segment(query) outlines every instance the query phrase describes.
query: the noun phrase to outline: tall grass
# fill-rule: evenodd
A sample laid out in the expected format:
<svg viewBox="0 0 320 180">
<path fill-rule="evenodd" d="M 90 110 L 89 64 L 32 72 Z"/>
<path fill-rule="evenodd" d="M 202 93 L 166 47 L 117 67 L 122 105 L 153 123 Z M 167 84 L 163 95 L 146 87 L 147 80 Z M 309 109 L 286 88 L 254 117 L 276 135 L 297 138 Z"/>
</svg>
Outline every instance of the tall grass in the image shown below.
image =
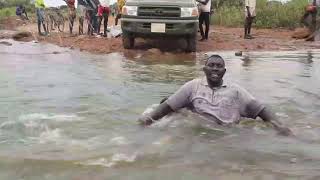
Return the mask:
<svg viewBox="0 0 320 180">
<path fill-rule="evenodd" d="M 0 11 L 0 19 L 6 17 L 15 15 L 16 8 L 14 7 L 9 7 L 5 8 L 1 8 Z"/>
<path fill-rule="evenodd" d="M 296 27 L 300 25 L 300 20 L 304 12 L 305 7 L 308 3 L 308 0 L 293 0 L 285 4 L 277 3 L 275 2 L 271 3 L 266 0 L 257 0 L 257 8 L 256 6 L 257 15 L 255 21 L 255 27 L 262 28 L 271 28 L 282 27 L 291 28 Z M 244 10 L 244 6 L 228 5 L 223 5 L 216 10 L 211 20 L 211 23 L 219 25 L 227 26 L 232 27 L 238 27 L 243 26 L 245 13 Z"/>
</svg>

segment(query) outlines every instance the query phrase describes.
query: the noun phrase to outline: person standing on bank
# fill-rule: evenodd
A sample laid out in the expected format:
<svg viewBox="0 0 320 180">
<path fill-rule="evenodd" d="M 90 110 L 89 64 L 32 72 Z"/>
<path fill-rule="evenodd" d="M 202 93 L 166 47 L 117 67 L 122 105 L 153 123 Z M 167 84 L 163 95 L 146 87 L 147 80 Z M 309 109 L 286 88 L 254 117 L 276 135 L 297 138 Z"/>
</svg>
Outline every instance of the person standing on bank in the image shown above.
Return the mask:
<svg viewBox="0 0 320 180">
<path fill-rule="evenodd" d="M 218 55 L 212 55 L 207 60 L 203 69 L 205 76 L 201 78 L 192 80 L 183 85 L 182 87 L 167 99 L 162 102 L 157 108 L 147 115 L 143 115 L 138 121 L 143 125 L 150 125 L 170 113 L 186 107 L 199 114 L 209 121 L 210 121 L 214 124 L 221 125 L 230 125 L 239 123 L 241 117 L 255 118 L 260 117 L 263 121 L 268 122 L 282 135 L 290 135 L 292 134 L 290 129 L 285 127 L 279 122 L 276 119 L 273 113 L 265 106 L 256 99 L 247 91 L 243 88 L 234 84 L 225 84 L 223 77 L 226 71 L 225 63 L 222 57 Z"/>
<path fill-rule="evenodd" d="M 200 3 L 199 9 L 200 13 L 199 20 L 199 27 L 201 35 L 201 39 L 198 41 L 204 41 L 208 40 L 208 36 L 210 23 L 211 5 L 211 0 L 195 0 Z M 205 23 L 205 31 L 204 33 L 203 27 L 203 23 Z"/>
<path fill-rule="evenodd" d="M 251 35 L 251 29 L 254 18 L 255 20 L 256 14 L 256 0 L 245 0 L 245 20 L 244 31 L 245 31 L 244 35 L 244 39 L 253 39 L 253 37 Z"/>
<path fill-rule="evenodd" d="M 117 14 L 115 20 L 115 24 L 117 27 L 119 19 L 121 19 L 122 15 L 122 9 L 126 2 L 126 0 L 117 0 L 117 6 L 118 6 L 117 10 Z"/>
<path fill-rule="evenodd" d="M 47 35 L 47 29 L 44 22 L 45 18 L 45 14 L 44 9 L 45 7 L 44 0 L 35 0 L 35 5 L 37 18 L 38 32 L 39 35 L 44 36 L 42 35 Z M 41 25 L 43 26 L 44 32 L 43 34 L 41 31 Z"/>
<path fill-rule="evenodd" d="M 104 20 L 104 32 L 103 34 L 106 38 L 107 34 L 107 31 L 108 19 L 110 12 L 110 4 L 109 0 L 100 0 L 100 5 L 98 7 L 98 21 L 97 34 L 100 35 L 100 31 L 102 20 L 103 18 Z"/>
<path fill-rule="evenodd" d="M 75 22 L 76 16 L 75 1 L 76 0 L 64 0 L 66 3 L 68 7 L 69 11 L 68 19 L 69 21 L 69 31 L 71 35 L 73 32 L 74 20 Z"/>
</svg>

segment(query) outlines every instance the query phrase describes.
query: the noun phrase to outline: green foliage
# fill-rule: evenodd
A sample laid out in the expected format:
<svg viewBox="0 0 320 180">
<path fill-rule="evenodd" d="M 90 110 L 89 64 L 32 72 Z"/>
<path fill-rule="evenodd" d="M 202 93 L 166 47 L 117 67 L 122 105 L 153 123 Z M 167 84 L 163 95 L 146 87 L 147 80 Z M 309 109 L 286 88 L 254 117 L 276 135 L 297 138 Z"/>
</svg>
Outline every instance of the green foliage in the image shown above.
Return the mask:
<svg viewBox="0 0 320 180">
<path fill-rule="evenodd" d="M 257 5 L 256 9 L 257 13 L 257 16 L 255 20 L 255 26 L 259 28 L 268 28 L 285 27 L 290 28 L 299 26 L 301 17 L 303 16 L 305 6 L 308 4 L 308 0 L 293 0 L 285 4 L 278 3 L 274 2 L 267 2 L 267 0 L 257 0 Z M 236 27 L 243 26 L 244 22 L 244 11 L 245 7 L 240 1 L 236 0 L 232 4 L 231 0 L 225 0 L 216 10 L 211 21 L 212 23 L 225 26 Z"/>
<path fill-rule="evenodd" d="M 11 16 L 15 15 L 15 7 L 11 7 L 9 8 L 4 8 L 0 9 L 0 18 Z"/>
<path fill-rule="evenodd" d="M 243 8 L 242 8 L 235 6 L 224 6 L 226 5 L 222 6 L 217 10 L 215 10 L 215 12 L 213 16 L 211 18 L 211 23 L 215 24 L 220 25 L 231 27 L 238 27 L 243 25 L 244 19 L 244 13 Z"/>
<path fill-rule="evenodd" d="M 16 6 L 19 5 L 24 5 L 26 9 L 27 12 L 34 12 L 34 6 L 31 2 L 31 0 L 0 0 L 0 18 L 11 16 L 14 16 L 15 14 Z"/>
<path fill-rule="evenodd" d="M 1 9 L 7 7 L 14 7 L 20 4 L 26 6 L 31 5 L 31 0 L 0 0 L 0 7 Z"/>
</svg>

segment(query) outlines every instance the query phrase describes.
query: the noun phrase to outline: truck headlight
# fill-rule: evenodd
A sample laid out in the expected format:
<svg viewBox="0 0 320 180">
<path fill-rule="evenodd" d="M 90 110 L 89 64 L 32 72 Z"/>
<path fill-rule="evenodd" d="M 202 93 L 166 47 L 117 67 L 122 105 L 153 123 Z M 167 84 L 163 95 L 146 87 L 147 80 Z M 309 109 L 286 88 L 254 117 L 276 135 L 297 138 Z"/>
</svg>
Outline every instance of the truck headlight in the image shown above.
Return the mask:
<svg viewBox="0 0 320 180">
<path fill-rule="evenodd" d="M 199 15 L 198 10 L 198 8 L 196 7 L 192 7 L 194 8 L 181 8 L 181 17 L 188 17 L 197 16 Z"/>
<path fill-rule="evenodd" d="M 133 16 L 137 16 L 138 7 L 136 6 L 123 6 L 122 10 L 122 14 L 125 15 Z"/>
</svg>

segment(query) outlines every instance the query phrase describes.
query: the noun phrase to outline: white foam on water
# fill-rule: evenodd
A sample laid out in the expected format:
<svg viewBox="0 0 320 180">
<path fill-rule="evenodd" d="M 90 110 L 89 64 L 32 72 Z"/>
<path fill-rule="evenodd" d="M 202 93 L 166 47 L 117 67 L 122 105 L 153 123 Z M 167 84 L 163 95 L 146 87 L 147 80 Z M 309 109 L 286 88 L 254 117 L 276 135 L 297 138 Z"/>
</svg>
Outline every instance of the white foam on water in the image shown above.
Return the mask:
<svg viewBox="0 0 320 180">
<path fill-rule="evenodd" d="M 172 139 L 172 137 L 170 136 L 165 136 L 163 137 L 158 140 L 153 142 L 152 144 L 157 146 L 161 146 L 166 145 L 171 143 Z"/>
<path fill-rule="evenodd" d="M 32 114 L 21 115 L 19 118 L 20 121 L 35 120 L 52 120 L 62 122 L 68 122 L 79 121 L 83 120 L 83 118 L 78 116 L 74 114 L 67 115 L 65 114 L 52 114 L 34 113 L 30 113 Z"/>
<path fill-rule="evenodd" d="M 129 144 L 128 140 L 124 137 L 120 136 L 119 137 L 115 137 L 110 140 L 110 141 L 112 144 L 121 145 L 125 145 Z"/>
<path fill-rule="evenodd" d="M 57 129 L 50 130 L 48 129 L 40 134 L 39 139 L 38 137 L 39 141 L 40 144 L 44 144 L 52 142 L 58 142 L 62 140 L 63 139 L 62 136 L 62 130 L 57 128 Z"/>
<path fill-rule="evenodd" d="M 3 129 L 14 126 L 17 122 L 13 121 L 6 121 L 0 124 L 0 129 Z"/>
<path fill-rule="evenodd" d="M 109 168 L 114 166 L 118 164 L 123 162 L 130 163 L 134 162 L 136 160 L 137 154 L 137 153 L 132 154 L 134 155 L 130 155 L 119 153 L 115 154 L 113 154 L 110 159 L 103 158 L 88 160 L 83 162 L 79 162 L 75 163 L 78 164 L 88 166 L 101 166 Z"/>
</svg>

